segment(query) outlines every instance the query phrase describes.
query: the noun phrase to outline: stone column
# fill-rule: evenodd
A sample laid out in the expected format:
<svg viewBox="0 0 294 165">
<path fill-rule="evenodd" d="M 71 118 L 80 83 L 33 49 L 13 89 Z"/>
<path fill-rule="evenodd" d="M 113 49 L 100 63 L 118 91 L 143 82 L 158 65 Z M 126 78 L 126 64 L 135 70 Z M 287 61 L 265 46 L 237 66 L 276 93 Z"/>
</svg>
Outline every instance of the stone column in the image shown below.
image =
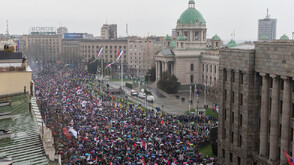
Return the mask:
<svg viewBox="0 0 294 165">
<path fill-rule="evenodd" d="M 288 154 L 289 152 L 289 145 L 290 147 L 289 140 L 289 134 L 291 113 L 290 108 L 291 99 L 290 98 L 290 89 L 291 91 L 290 84 L 290 79 L 287 77 L 281 76 L 281 77 L 284 81 L 283 97 L 282 114 L 282 118 L 281 125 L 282 123 L 281 138 L 281 152 L 280 152 L 281 164 L 286 164 L 287 162 L 287 160 L 283 152 L 283 148 Z"/>
<path fill-rule="evenodd" d="M 158 82 L 159 78 L 159 66 L 158 68 L 159 61 L 156 61 L 156 82 Z"/>
<path fill-rule="evenodd" d="M 265 156 L 266 156 L 267 150 L 268 129 L 268 105 L 269 89 L 268 78 L 265 73 L 260 73 L 260 74 L 262 77 L 262 84 L 261 107 L 261 114 L 260 119 L 261 117 L 260 130 L 260 146 L 259 151 L 260 155 Z"/>
<path fill-rule="evenodd" d="M 165 71 L 168 71 L 168 62 L 165 62 Z"/>
<path fill-rule="evenodd" d="M 270 155 L 269 159 L 274 161 L 277 160 L 278 150 L 278 139 L 279 121 L 279 110 L 278 112 L 279 106 L 278 108 L 279 100 L 279 80 L 277 76 L 278 75 L 269 75 L 273 78 L 272 97 L 271 116 L 270 135 Z"/>
</svg>

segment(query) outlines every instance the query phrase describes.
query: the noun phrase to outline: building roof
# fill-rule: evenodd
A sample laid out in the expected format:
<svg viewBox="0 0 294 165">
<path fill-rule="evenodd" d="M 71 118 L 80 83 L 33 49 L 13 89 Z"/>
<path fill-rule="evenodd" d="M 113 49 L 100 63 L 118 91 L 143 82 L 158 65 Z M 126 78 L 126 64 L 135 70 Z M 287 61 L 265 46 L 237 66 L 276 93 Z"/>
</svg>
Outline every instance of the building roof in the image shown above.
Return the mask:
<svg viewBox="0 0 294 165">
<path fill-rule="evenodd" d="M 164 38 L 164 40 L 172 40 L 172 38 L 168 35 L 167 34 Z"/>
<path fill-rule="evenodd" d="M 189 8 L 185 10 L 181 15 L 179 19 L 179 23 L 183 25 L 188 25 L 195 24 L 197 21 L 199 24 L 200 25 L 206 25 L 206 22 L 202 15 L 199 11 L 194 8 Z M 193 0 L 190 0 L 189 3 L 194 2 Z"/>
<path fill-rule="evenodd" d="M 0 153 L 6 152 L 7 156 L 12 157 L 13 164 L 48 164 L 48 160 L 44 153 L 43 144 L 40 138 L 39 133 L 39 129 L 37 125 L 33 119 L 29 110 L 29 100 L 27 95 L 18 95 L 20 96 L 7 97 L 12 101 L 11 106 L 0 107 L 0 113 L 11 112 L 12 119 L 8 120 L 0 120 L 0 129 L 11 130 L 13 137 L 9 139 L 0 140 Z"/>
<path fill-rule="evenodd" d="M 167 48 L 166 49 L 162 49 L 161 51 L 164 57 L 165 56 L 174 56 L 175 55 L 173 51 L 171 49 Z"/>
<path fill-rule="evenodd" d="M 171 43 L 171 48 L 174 48 L 172 49 L 176 48 L 176 43 L 177 42 L 173 41 Z"/>
<path fill-rule="evenodd" d="M 289 40 L 289 37 L 285 34 L 279 38 L 282 40 Z"/>
<path fill-rule="evenodd" d="M 230 48 L 238 46 L 238 44 L 233 40 L 231 40 L 227 45 L 228 48 Z"/>
<path fill-rule="evenodd" d="M 177 40 L 182 41 L 186 40 L 186 38 L 185 37 L 180 35 L 180 36 L 177 37 Z"/>
<path fill-rule="evenodd" d="M 211 40 L 217 41 L 215 40 L 221 40 L 219 36 L 215 34 L 212 38 Z"/>
</svg>

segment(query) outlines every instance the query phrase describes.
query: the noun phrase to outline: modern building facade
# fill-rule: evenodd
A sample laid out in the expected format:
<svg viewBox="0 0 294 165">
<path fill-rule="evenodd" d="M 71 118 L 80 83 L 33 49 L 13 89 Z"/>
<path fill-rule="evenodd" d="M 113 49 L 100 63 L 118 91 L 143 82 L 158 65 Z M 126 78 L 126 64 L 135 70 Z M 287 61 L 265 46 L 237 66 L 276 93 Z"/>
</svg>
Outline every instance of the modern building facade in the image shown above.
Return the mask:
<svg viewBox="0 0 294 165">
<path fill-rule="evenodd" d="M 266 41 L 254 42 L 254 45 L 244 45 L 231 48 L 225 48 L 220 50 L 219 77 L 219 109 L 218 146 L 218 159 L 221 164 L 226 165 L 270 165 L 287 164 L 286 158 L 283 152 L 283 149 L 292 156 L 294 152 L 293 138 L 294 124 L 294 40 L 282 39 L 270 42 Z"/>
<path fill-rule="evenodd" d="M 258 40 L 266 40 L 271 41 L 276 39 L 277 20 L 278 19 L 271 19 L 268 13 L 267 14 L 266 18 L 262 19 L 259 19 L 258 24 Z"/>
<path fill-rule="evenodd" d="M 188 3 L 188 8 L 181 15 L 177 22 L 177 26 L 175 30 L 173 30 L 173 38 L 167 35 L 164 39 L 163 49 L 157 54 L 156 59 L 156 81 L 160 81 L 159 80 L 163 72 L 167 71 L 171 74 L 175 75 L 178 79 L 181 84 L 180 89 L 189 90 L 189 86 L 193 84 L 199 84 L 203 86 L 207 86 L 215 88 L 217 83 L 218 77 L 218 62 L 219 58 L 218 53 L 218 48 L 222 46 L 223 42 L 221 41 L 220 37 L 216 35 L 208 41 L 206 35 L 207 33 L 206 22 L 202 15 L 199 11 L 195 9 L 195 4 L 194 0 L 190 0 Z M 174 35 L 176 35 L 176 39 L 174 41 Z"/>
</svg>

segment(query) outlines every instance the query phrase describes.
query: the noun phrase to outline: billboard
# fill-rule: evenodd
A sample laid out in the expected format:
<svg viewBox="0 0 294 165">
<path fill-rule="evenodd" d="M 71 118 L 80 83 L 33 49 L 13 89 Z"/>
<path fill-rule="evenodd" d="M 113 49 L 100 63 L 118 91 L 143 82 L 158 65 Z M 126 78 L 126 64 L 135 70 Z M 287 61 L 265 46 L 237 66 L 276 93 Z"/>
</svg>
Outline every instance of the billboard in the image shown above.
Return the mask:
<svg viewBox="0 0 294 165">
<path fill-rule="evenodd" d="M 84 38 L 84 33 L 64 33 L 64 38 L 67 39 L 77 39 Z"/>
</svg>

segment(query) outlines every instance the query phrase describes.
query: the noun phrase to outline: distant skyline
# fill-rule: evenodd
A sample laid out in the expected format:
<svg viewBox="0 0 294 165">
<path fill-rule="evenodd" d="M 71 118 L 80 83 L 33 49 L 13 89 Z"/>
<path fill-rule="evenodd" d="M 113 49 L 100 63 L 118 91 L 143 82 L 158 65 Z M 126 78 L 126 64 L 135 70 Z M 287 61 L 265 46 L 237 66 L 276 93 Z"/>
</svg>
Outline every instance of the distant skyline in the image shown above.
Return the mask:
<svg viewBox="0 0 294 165">
<path fill-rule="evenodd" d="M 6 34 L 6 20 L 9 20 L 9 34 L 29 34 L 29 27 L 38 26 L 53 26 L 55 27 L 64 26 L 68 28 L 69 32 L 91 33 L 95 36 L 100 36 L 100 30 L 103 24 L 107 23 L 110 24 L 116 23 L 118 26 L 118 36 L 126 36 L 126 24 L 128 24 L 128 28 L 129 35 L 137 35 L 141 36 L 154 35 L 160 35 L 164 36 L 167 34 L 171 35 L 172 29 L 176 27 L 176 23 L 181 14 L 188 6 L 188 0 L 122 0 L 114 0 L 110 1 L 102 0 L 8 0 L 2 0 L 2 5 L 0 19 L 0 34 Z M 285 34 L 292 38 L 292 32 L 294 32 L 294 14 L 293 10 L 294 0 L 283 0 L 279 1 L 275 0 L 248 0 L 244 1 L 238 0 L 195 0 L 196 9 L 201 12 L 207 24 L 208 34 L 208 39 L 217 34 L 224 40 L 229 40 L 233 37 L 231 34 L 235 32 L 235 40 L 257 40 L 258 20 L 265 18 L 268 7 L 271 18 L 277 18 L 277 38 Z"/>
</svg>

